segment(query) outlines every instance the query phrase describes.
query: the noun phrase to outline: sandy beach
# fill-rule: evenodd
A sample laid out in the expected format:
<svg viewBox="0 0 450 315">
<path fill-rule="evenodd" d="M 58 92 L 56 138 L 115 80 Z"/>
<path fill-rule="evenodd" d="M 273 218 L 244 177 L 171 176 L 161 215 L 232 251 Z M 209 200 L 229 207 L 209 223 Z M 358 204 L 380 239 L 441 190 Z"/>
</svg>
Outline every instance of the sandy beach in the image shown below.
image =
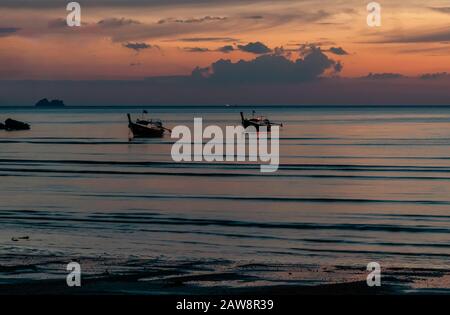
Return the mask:
<svg viewBox="0 0 450 315">
<path fill-rule="evenodd" d="M 81 259 L 79 263 L 90 268 L 83 277 L 81 287 L 68 287 L 64 273 L 58 271 L 52 275 L 42 274 L 39 270 L 64 268 L 63 259 L 48 258 L 37 262 L 30 257 L 22 257 L 23 264 L 14 265 L 2 264 L 0 270 L 3 276 L 0 282 L 0 295 L 10 294 L 17 295 L 164 295 L 252 295 L 256 296 L 287 295 L 379 295 L 431 294 L 436 295 L 449 293 L 450 272 L 445 269 L 390 268 L 383 271 L 381 287 L 369 287 L 366 282 L 367 272 L 365 268 L 354 266 L 316 266 L 279 264 L 273 265 L 251 264 L 241 264 L 229 261 L 211 261 L 171 262 L 170 264 L 159 259 L 144 260 L 136 259 L 128 261 L 110 261 L 101 258 Z M 28 279 L 23 279 L 25 273 Z"/>
</svg>

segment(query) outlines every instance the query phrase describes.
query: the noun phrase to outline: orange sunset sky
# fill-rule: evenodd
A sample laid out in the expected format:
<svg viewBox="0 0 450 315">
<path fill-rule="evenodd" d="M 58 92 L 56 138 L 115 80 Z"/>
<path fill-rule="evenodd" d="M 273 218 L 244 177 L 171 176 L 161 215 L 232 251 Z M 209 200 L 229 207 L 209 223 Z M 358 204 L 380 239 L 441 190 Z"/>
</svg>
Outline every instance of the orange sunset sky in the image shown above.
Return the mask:
<svg viewBox="0 0 450 315">
<path fill-rule="evenodd" d="M 237 48 L 252 42 L 261 42 L 269 48 L 283 47 L 288 58 L 298 58 L 297 51 L 301 45 L 310 44 L 318 46 L 330 57 L 341 62 L 343 66 L 340 76 L 349 77 L 364 76 L 371 72 L 378 73 L 400 73 L 408 76 L 447 71 L 450 67 L 450 1 L 433 1 L 401 0 L 379 1 L 382 7 L 382 26 L 370 28 L 366 22 L 368 1 L 294 0 L 289 1 L 179 0 L 140 0 L 123 1 L 105 0 L 79 1 L 82 9 L 82 26 L 71 28 L 65 24 L 67 1 L 45 0 L 25 1 L 17 0 L 11 1 L 0 0 L 0 79 L 68 79 L 72 80 L 95 79 L 137 79 L 152 76 L 189 74 L 196 66 L 205 67 L 222 58 L 234 61 L 241 59 L 250 60 L 258 55 Z M 347 54 L 336 55 L 328 50 L 333 47 L 340 48 Z M 141 49 L 126 48 L 130 44 L 142 44 L 146 47 Z M 233 46 L 233 51 L 226 53 L 218 50 L 225 46 Z"/>
<path fill-rule="evenodd" d="M 68 0 L 0 0 L 0 106 L 31 105 L 43 97 L 64 99 L 68 105 L 215 104 L 321 104 L 450 105 L 450 0 L 389 0 L 377 1 L 381 6 L 381 27 L 369 27 L 367 21 L 369 1 L 349 0 L 99 0 L 81 1 L 81 27 L 69 27 L 66 21 Z"/>
</svg>

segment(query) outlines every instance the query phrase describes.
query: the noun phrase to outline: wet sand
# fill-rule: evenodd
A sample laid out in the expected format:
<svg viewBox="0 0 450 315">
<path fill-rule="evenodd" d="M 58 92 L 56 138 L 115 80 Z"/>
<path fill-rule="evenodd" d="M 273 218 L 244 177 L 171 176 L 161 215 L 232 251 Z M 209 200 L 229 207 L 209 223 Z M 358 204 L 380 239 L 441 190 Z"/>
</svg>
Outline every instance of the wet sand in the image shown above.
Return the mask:
<svg viewBox="0 0 450 315">
<path fill-rule="evenodd" d="M 0 295 L 12 294 L 17 295 L 110 295 L 264 295 L 370 295 L 435 294 L 449 294 L 450 271 L 442 269 L 429 269 L 393 267 L 382 270 L 382 287 L 369 287 L 366 282 L 367 272 L 364 267 L 354 266 L 320 266 L 283 264 L 269 265 L 247 263 L 243 264 L 229 261 L 214 261 L 166 262 L 159 259 L 119 261 L 111 261 L 101 258 L 86 258 L 79 261 L 81 265 L 88 268 L 86 274 L 82 274 L 82 287 L 76 288 L 67 286 L 65 278 L 68 273 L 61 272 L 65 267 L 63 258 L 42 260 L 38 263 L 23 257 L 23 264 L 12 265 L 0 264 L 0 271 L 3 279 L 0 283 Z M 60 270 L 51 277 L 45 276 L 39 277 L 40 270 L 48 270 L 53 267 Z M 113 265 L 120 266 L 120 270 L 111 271 Z M 28 279 L 24 279 L 24 275 L 29 275 Z"/>
</svg>

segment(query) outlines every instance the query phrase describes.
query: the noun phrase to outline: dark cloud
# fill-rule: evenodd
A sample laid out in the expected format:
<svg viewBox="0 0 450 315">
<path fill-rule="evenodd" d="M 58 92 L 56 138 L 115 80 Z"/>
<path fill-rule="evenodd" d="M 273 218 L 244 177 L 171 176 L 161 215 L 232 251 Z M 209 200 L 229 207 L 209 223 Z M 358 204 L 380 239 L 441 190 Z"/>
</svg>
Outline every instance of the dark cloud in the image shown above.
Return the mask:
<svg viewBox="0 0 450 315">
<path fill-rule="evenodd" d="M 208 48 L 196 47 L 187 47 L 183 48 L 184 51 L 191 52 L 201 52 L 199 53 L 208 52 L 210 51 Z"/>
<path fill-rule="evenodd" d="M 341 72 L 343 69 L 343 64 L 339 61 L 337 61 L 334 65 L 334 73 L 336 73 L 336 74 Z"/>
<path fill-rule="evenodd" d="M 134 43 L 131 42 L 122 44 L 123 46 L 123 47 L 134 50 L 137 52 L 141 51 L 140 50 L 152 48 L 152 45 L 150 45 L 146 43 L 142 42 L 143 43 L 136 42 Z"/>
<path fill-rule="evenodd" d="M 238 45 L 238 49 L 239 49 L 242 51 L 251 53 L 256 54 L 263 54 L 270 53 L 272 50 L 264 44 L 258 41 L 259 42 L 253 42 L 249 43 L 246 45 Z"/>
<path fill-rule="evenodd" d="M 349 14 L 358 14 L 358 11 L 353 8 L 345 8 L 343 11 L 344 13 Z"/>
<path fill-rule="evenodd" d="M 400 34 L 396 34 L 389 36 L 387 36 L 381 39 L 368 42 L 362 42 L 365 43 L 379 43 L 377 44 L 384 43 L 422 43 L 437 42 L 435 43 L 444 42 L 450 42 L 450 31 L 447 27 L 446 29 L 434 30 L 420 33 L 412 31 L 407 33 L 406 36 L 405 33 Z"/>
<path fill-rule="evenodd" d="M 261 15 L 254 15 L 250 16 L 247 16 L 244 18 L 249 19 L 259 20 L 265 18 Z"/>
<path fill-rule="evenodd" d="M 297 24 L 308 23 L 312 23 L 317 24 L 321 21 L 327 18 L 332 16 L 332 14 L 328 12 L 323 10 L 315 11 L 308 11 L 290 10 L 287 8 L 282 11 L 276 11 L 276 10 L 267 12 L 263 15 L 259 15 L 241 16 L 245 19 L 250 20 L 254 20 L 252 24 L 247 26 L 253 29 L 257 29 L 263 32 L 279 26 Z"/>
<path fill-rule="evenodd" d="M 184 5 L 189 6 L 195 5 L 199 6 L 212 5 L 224 5 L 246 3 L 254 3 L 252 4 L 268 2 L 272 0 L 96 0 L 84 3 L 81 5 L 88 7 L 151 7 L 174 6 L 180 6 Z M 61 0 L 1 0 L 0 3 L 0 7 L 11 8 L 36 8 L 40 9 L 55 8 L 61 8 Z"/>
<path fill-rule="evenodd" d="M 420 76 L 420 79 L 425 80 L 429 80 L 446 79 L 450 79 L 450 74 L 446 72 L 440 72 L 438 73 L 430 73 L 424 74 Z"/>
<path fill-rule="evenodd" d="M 282 46 L 280 47 L 275 47 L 273 50 L 273 54 L 278 55 L 284 56 L 288 58 L 291 58 L 293 52 L 297 52 L 297 49 L 287 49 Z"/>
<path fill-rule="evenodd" d="M 104 27 L 118 27 L 130 25 L 133 25 L 142 24 L 138 21 L 133 19 L 121 18 L 116 18 L 112 17 L 114 18 L 109 18 L 98 21 L 97 25 Z"/>
<path fill-rule="evenodd" d="M 125 17 L 118 18 L 116 17 L 110 17 L 101 20 L 95 23 L 91 23 L 81 31 L 75 33 L 86 36 L 108 37 L 114 42 L 118 43 L 160 39 L 160 40 L 170 42 L 183 41 L 190 42 L 213 41 L 229 42 L 236 41 L 234 38 L 220 37 L 211 32 L 215 31 L 220 32 L 229 28 L 225 23 L 216 23 L 210 24 L 206 23 L 194 22 L 194 20 L 184 20 L 177 23 L 147 23 Z M 64 24 L 63 18 L 49 22 L 49 30 L 44 34 L 58 33 Z M 217 17 L 208 16 L 201 19 L 204 21 L 209 20 L 213 21 Z M 30 36 L 40 36 L 43 32 L 33 32 Z M 198 34 L 204 34 L 203 38 L 198 37 Z"/>
<path fill-rule="evenodd" d="M 298 51 L 301 56 L 303 56 L 309 54 L 315 49 L 320 46 L 313 43 L 306 43 L 304 44 L 298 44 Z"/>
<path fill-rule="evenodd" d="M 302 42 L 290 40 L 287 45 L 290 46 L 298 46 L 299 48 L 316 47 L 328 46 L 332 45 L 336 45 L 336 43 L 332 41 L 327 38 L 321 38 L 317 41 L 311 42 Z"/>
<path fill-rule="evenodd" d="M 237 39 L 228 37 L 192 37 L 190 38 L 180 38 L 172 40 L 165 40 L 168 41 L 172 41 L 191 42 L 233 42 L 238 41 Z"/>
<path fill-rule="evenodd" d="M 48 27 L 51 28 L 60 28 L 67 27 L 67 22 L 66 20 L 62 18 L 57 18 L 59 19 L 55 19 L 48 22 Z"/>
<path fill-rule="evenodd" d="M 160 24 L 156 23 L 136 25 L 130 25 L 126 27 L 115 28 L 113 33 L 112 28 L 106 29 L 111 32 L 112 40 L 116 42 L 135 41 L 139 41 L 145 39 L 154 39 L 158 38 L 163 41 L 172 42 L 180 41 L 189 42 L 216 41 L 227 42 L 234 41 L 234 39 L 226 37 L 218 37 L 214 35 L 206 35 L 209 34 L 214 34 L 211 32 L 220 32 L 223 30 L 229 30 L 229 26 L 222 23 L 214 23 L 214 27 L 211 25 L 203 23 L 164 23 Z M 198 34 L 205 34 L 204 37 L 199 37 Z"/>
<path fill-rule="evenodd" d="M 342 65 L 327 57 L 319 48 L 316 48 L 302 59 L 297 59 L 295 62 L 283 56 L 273 54 L 260 56 L 250 61 L 241 60 L 235 63 L 229 60 L 222 59 L 214 63 L 208 68 L 197 68 L 192 71 L 192 78 L 213 82 L 226 83 L 283 83 L 309 81 L 316 79 L 322 75 L 328 70 L 335 72 L 342 70 Z"/>
<path fill-rule="evenodd" d="M 225 46 L 218 48 L 218 51 L 225 53 L 227 53 L 231 52 L 235 50 L 233 46 L 231 45 L 225 45 Z"/>
<path fill-rule="evenodd" d="M 331 26 L 335 25 L 336 26 L 341 25 L 345 25 L 345 23 L 329 22 L 319 22 L 315 24 L 320 25 Z"/>
<path fill-rule="evenodd" d="M 273 49 L 275 55 L 285 55 L 286 53 L 286 49 L 285 51 L 284 47 L 275 47 L 274 50 Z"/>
<path fill-rule="evenodd" d="M 48 27 L 51 29 L 58 29 L 69 28 L 67 24 L 67 23 L 66 19 L 60 18 L 52 20 L 51 19 L 48 23 Z M 81 22 L 82 27 L 83 26 L 87 26 L 88 24 L 89 23 Z"/>
<path fill-rule="evenodd" d="M 77 34 L 88 36 L 108 37 L 114 42 L 120 43 L 129 41 L 156 40 L 171 40 L 176 38 L 204 36 L 206 37 L 225 36 L 232 30 L 237 30 L 244 33 L 248 31 L 254 33 L 259 32 L 263 33 L 274 28 L 293 23 L 310 22 L 324 17 L 329 14 L 324 11 L 303 11 L 279 9 L 264 13 L 264 20 L 258 21 L 263 15 L 244 13 L 237 13 L 235 19 L 225 17 L 222 12 L 232 12 L 224 7 L 232 4 L 238 5 L 243 1 L 218 1 L 208 0 L 208 9 L 210 2 L 221 4 L 220 11 L 211 9 L 212 12 L 221 12 L 216 14 L 195 16 L 191 18 L 173 18 L 163 19 L 159 23 L 133 20 L 133 16 L 108 15 L 96 23 L 91 23 L 81 33 L 79 29 Z M 34 37 L 55 33 L 59 21 L 55 21 L 52 26 L 44 32 L 37 29 L 31 30 L 20 35 Z M 95 2 L 99 5 L 103 3 L 104 9 L 111 2 L 94 0 L 83 4 L 84 11 L 92 12 L 88 7 Z M 123 0 L 131 11 L 133 0 L 127 1 Z M 235 42 L 235 39 L 228 38 L 221 41 Z M 141 5 L 148 6 L 150 2 L 141 1 Z M 202 3 L 202 1 L 186 1 L 186 3 Z M 245 20 L 244 16 L 251 16 L 254 20 Z M 172 1 L 173 4 L 177 3 L 181 5 L 185 1 Z M 37 1 L 29 1 L 31 7 Z M 148 7 L 144 7 L 142 13 L 146 10 L 152 10 Z M 124 14 L 128 14 L 129 10 L 123 10 Z M 153 3 L 163 4 L 161 0 Z M 248 1 L 256 3 L 264 1 Z M 176 12 L 181 12 L 178 7 Z M 164 10 L 163 12 L 169 12 L 169 10 Z M 265 11 L 255 13 L 261 14 Z M 116 12 L 120 12 L 117 8 Z"/>
<path fill-rule="evenodd" d="M 181 19 L 176 19 L 172 18 L 162 19 L 158 21 L 158 24 L 171 23 L 199 23 L 215 21 L 223 21 L 228 19 L 227 17 L 207 16 L 201 18 Z"/>
<path fill-rule="evenodd" d="M 20 28 L 12 27 L 0 27 L 0 37 L 4 37 L 9 36 L 21 30 Z"/>
<path fill-rule="evenodd" d="M 342 47 L 332 47 L 327 50 L 331 53 L 332 53 L 336 55 L 348 55 L 348 51 L 347 53 Z"/>
<path fill-rule="evenodd" d="M 430 7 L 429 9 L 433 10 L 434 11 L 440 12 L 441 13 L 450 14 L 450 7 Z"/>
<path fill-rule="evenodd" d="M 416 47 L 418 46 L 417 44 L 415 48 L 398 50 L 399 53 L 405 53 L 418 54 L 418 53 L 430 56 L 444 55 L 448 55 L 450 51 L 450 47 L 446 46 L 438 47 Z"/>
<path fill-rule="evenodd" d="M 362 78 L 369 79 L 379 80 L 390 79 L 398 79 L 403 78 L 405 77 L 401 74 L 395 73 L 370 73 L 366 76 Z"/>
<path fill-rule="evenodd" d="M 320 11 L 312 12 L 304 12 L 299 14 L 298 17 L 304 21 L 309 22 L 315 22 L 326 18 L 331 16 L 332 14 L 324 10 L 318 10 Z"/>
<path fill-rule="evenodd" d="M 302 43 L 292 44 L 289 46 L 298 46 L 298 48 L 296 49 L 290 49 L 290 51 L 296 51 L 302 56 L 309 54 L 313 51 L 320 47 L 325 46 L 336 44 L 334 42 L 325 40 L 324 41 L 320 41 L 308 43 Z M 348 55 L 348 53 L 341 47 L 331 47 L 330 49 L 324 50 L 322 51 L 333 53 L 331 54 L 340 55 Z"/>
</svg>

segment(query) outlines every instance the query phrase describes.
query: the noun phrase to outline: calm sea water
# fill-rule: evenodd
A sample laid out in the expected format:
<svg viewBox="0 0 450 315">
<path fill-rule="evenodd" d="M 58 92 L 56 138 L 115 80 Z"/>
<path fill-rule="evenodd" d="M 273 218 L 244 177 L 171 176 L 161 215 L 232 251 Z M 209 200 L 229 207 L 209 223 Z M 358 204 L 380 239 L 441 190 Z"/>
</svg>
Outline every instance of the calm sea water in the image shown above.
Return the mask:
<svg viewBox="0 0 450 315">
<path fill-rule="evenodd" d="M 126 109 L 110 108 L 52 110 L 0 109 L 0 121 L 10 117 L 31 123 L 32 131 L 10 132 L 0 131 L 0 261 L 6 262 L 17 257 L 80 257 L 98 256 L 122 259 L 156 257 L 169 260 L 224 260 L 265 264 L 365 265 L 371 261 L 399 267 L 447 268 L 450 255 L 450 108 L 376 109 L 328 108 L 264 108 L 259 112 L 285 124 L 281 132 L 280 149 L 280 170 L 275 174 L 261 175 L 258 164 L 196 163 L 176 163 L 171 160 L 170 151 L 173 140 L 168 136 L 162 139 L 128 141 Z M 239 108 L 147 109 L 169 127 L 181 124 L 192 125 L 194 117 L 204 117 L 204 124 L 239 124 Z M 33 272 L 23 271 L 15 277 L 32 277 Z M 41 275 L 50 276 L 54 270 L 41 270 Z M 28 235 L 30 240 L 14 239 Z M 127 110 L 138 115 L 139 109 Z"/>
</svg>

